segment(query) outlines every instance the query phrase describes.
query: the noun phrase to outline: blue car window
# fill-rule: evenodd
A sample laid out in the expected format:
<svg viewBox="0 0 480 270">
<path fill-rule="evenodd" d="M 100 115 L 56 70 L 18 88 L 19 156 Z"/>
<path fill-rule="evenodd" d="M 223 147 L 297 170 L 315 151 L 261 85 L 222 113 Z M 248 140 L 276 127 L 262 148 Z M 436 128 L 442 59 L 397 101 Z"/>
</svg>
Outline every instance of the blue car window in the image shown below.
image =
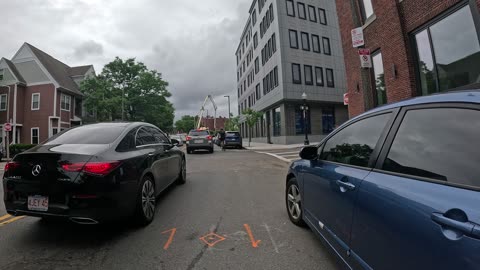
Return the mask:
<svg viewBox="0 0 480 270">
<path fill-rule="evenodd" d="M 480 124 L 480 111 L 471 109 L 451 108 L 435 108 L 431 109 L 412 110 L 407 112 L 393 142 L 383 166 L 384 170 L 405 174 L 435 179 L 469 186 L 480 187 L 480 142 L 479 138 Z"/>
<path fill-rule="evenodd" d="M 321 159 L 340 163 L 358 166 L 367 167 L 372 153 L 381 135 L 391 116 L 391 113 L 386 113 L 361 120 L 350 125 L 341 130 L 330 138 L 326 143 L 321 156 Z"/>
</svg>

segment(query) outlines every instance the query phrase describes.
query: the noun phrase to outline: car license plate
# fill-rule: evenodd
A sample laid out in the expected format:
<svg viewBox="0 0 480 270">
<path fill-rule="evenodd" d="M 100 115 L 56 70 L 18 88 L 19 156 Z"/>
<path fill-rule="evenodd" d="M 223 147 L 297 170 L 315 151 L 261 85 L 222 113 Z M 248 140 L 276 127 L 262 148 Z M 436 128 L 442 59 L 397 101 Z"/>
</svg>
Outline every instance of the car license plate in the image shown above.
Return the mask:
<svg viewBox="0 0 480 270">
<path fill-rule="evenodd" d="M 203 140 L 194 140 L 194 143 L 203 143 Z"/>
<path fill-rule="evenodd" d="M 41 211 L 45 212 L 48 211 L 49 202 L 49 198 L 44 196 L 29 196 L 28 199 L 28 210 L 37 211 Z"/>
</svg>

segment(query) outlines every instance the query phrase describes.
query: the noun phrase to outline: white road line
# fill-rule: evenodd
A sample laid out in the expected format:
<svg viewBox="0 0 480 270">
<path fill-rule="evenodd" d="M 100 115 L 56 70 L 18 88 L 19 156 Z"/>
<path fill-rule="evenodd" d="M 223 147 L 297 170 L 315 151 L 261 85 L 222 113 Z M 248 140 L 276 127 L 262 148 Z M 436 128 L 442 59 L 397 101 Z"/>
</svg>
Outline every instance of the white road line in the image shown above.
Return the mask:
<svg viewBox="0 0 480 270">
<path fill-rule="evenodd" d="M 295 151 L 293 152 L 281 152 L 279 153 L 272 152 L 270 153 L 280 155 L 293 154 L 297 154 L 301 151 Z"/>
<path fill-rule="evenodd" d="M 290 160 L 277 155 L 271 153 L 265 152 L 255 152 L 257 153 L 269 155 L 281 160 L 286 162 L 289 163 L 292 161 Z"/>
<path fill-rule="evenodd" d="M 284 155 L 280 155 L 283 157 L 299 157 L 299 155 L 297 152 L 296 154 Z"/>
<path fill-rule="evenodd" d="M 274 240 L 269 227 L 265 222 L 263 225 L 265 228 L 274 247 L 276 253 L 279 253 L 278 247 L 275 241 Z"/>
</svg>

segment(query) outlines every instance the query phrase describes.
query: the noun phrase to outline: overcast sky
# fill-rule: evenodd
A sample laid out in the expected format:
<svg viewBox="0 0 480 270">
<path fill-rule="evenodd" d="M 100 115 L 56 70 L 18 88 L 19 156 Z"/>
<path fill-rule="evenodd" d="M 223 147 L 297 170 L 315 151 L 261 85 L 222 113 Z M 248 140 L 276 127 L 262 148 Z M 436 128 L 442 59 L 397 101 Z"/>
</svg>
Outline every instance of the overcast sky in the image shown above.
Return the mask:
<svg viewBox="0 0 480 270">
<path fill-rule="evenodd" d="M 171 100 L 176 108 L 176 118 L 186 114 L 196 114 L 207 94 L 212 94 L 219 107 L 218 114 L 228 116 L 227 101 L 224 95 L 231 95 L 232 112 L 236 113 L 237 107 L 235 53 L 241 33 L 248 16 L 248 10 L 252 0 L 204 0 L 200 1 L 188 0 L 137 0 L 133 1 L 117 0 L 104 1 L 96 0 L 17 0 L 2 2 L 2 41 L 0 45 L 0 57 L 11 58 L 24 42 L 28 42 L 70 66 L 92 64 L 99 74 L 104 65 L 118 56 L 122 58 L 134 57 L 139 61 L 143 62 L 151 69 L 155 69 L 163 74 L 163 78 L 170 83 L 169 89 L 172 94 Z M 213 115 L 213 109 L 210 105 L 209 112 Z"/>
</svg>

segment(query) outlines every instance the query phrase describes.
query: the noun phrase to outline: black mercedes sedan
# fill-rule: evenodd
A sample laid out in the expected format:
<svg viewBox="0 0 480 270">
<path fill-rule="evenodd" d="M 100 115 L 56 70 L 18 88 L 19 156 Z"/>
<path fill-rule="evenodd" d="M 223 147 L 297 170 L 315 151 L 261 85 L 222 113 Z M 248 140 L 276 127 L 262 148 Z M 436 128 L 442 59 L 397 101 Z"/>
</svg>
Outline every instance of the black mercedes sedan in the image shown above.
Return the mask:
<svg viewBox="0 0 480 270">
<path fill-rule="evenodd" d="M 133 216 L 139 224 L 148 225 L 154 218 L 157 196 L 170 185 L 176 182 L 182 185 L 186 180 L 186 162 L 184 153 L 176 147 L 178 141 L 169 138 L 166 134 L 152 124 L 138 123 L 103 123 L 80 126 L 65 131 L 54 136 L 44 143 L 18 155 L 10 162 L 6 164 L 3 178 L 4 200 L 7 212 L 12 215 L 26 215 L 47 218 L 64 218 L 80 224 L 94 224 Z"/>
</svg>

